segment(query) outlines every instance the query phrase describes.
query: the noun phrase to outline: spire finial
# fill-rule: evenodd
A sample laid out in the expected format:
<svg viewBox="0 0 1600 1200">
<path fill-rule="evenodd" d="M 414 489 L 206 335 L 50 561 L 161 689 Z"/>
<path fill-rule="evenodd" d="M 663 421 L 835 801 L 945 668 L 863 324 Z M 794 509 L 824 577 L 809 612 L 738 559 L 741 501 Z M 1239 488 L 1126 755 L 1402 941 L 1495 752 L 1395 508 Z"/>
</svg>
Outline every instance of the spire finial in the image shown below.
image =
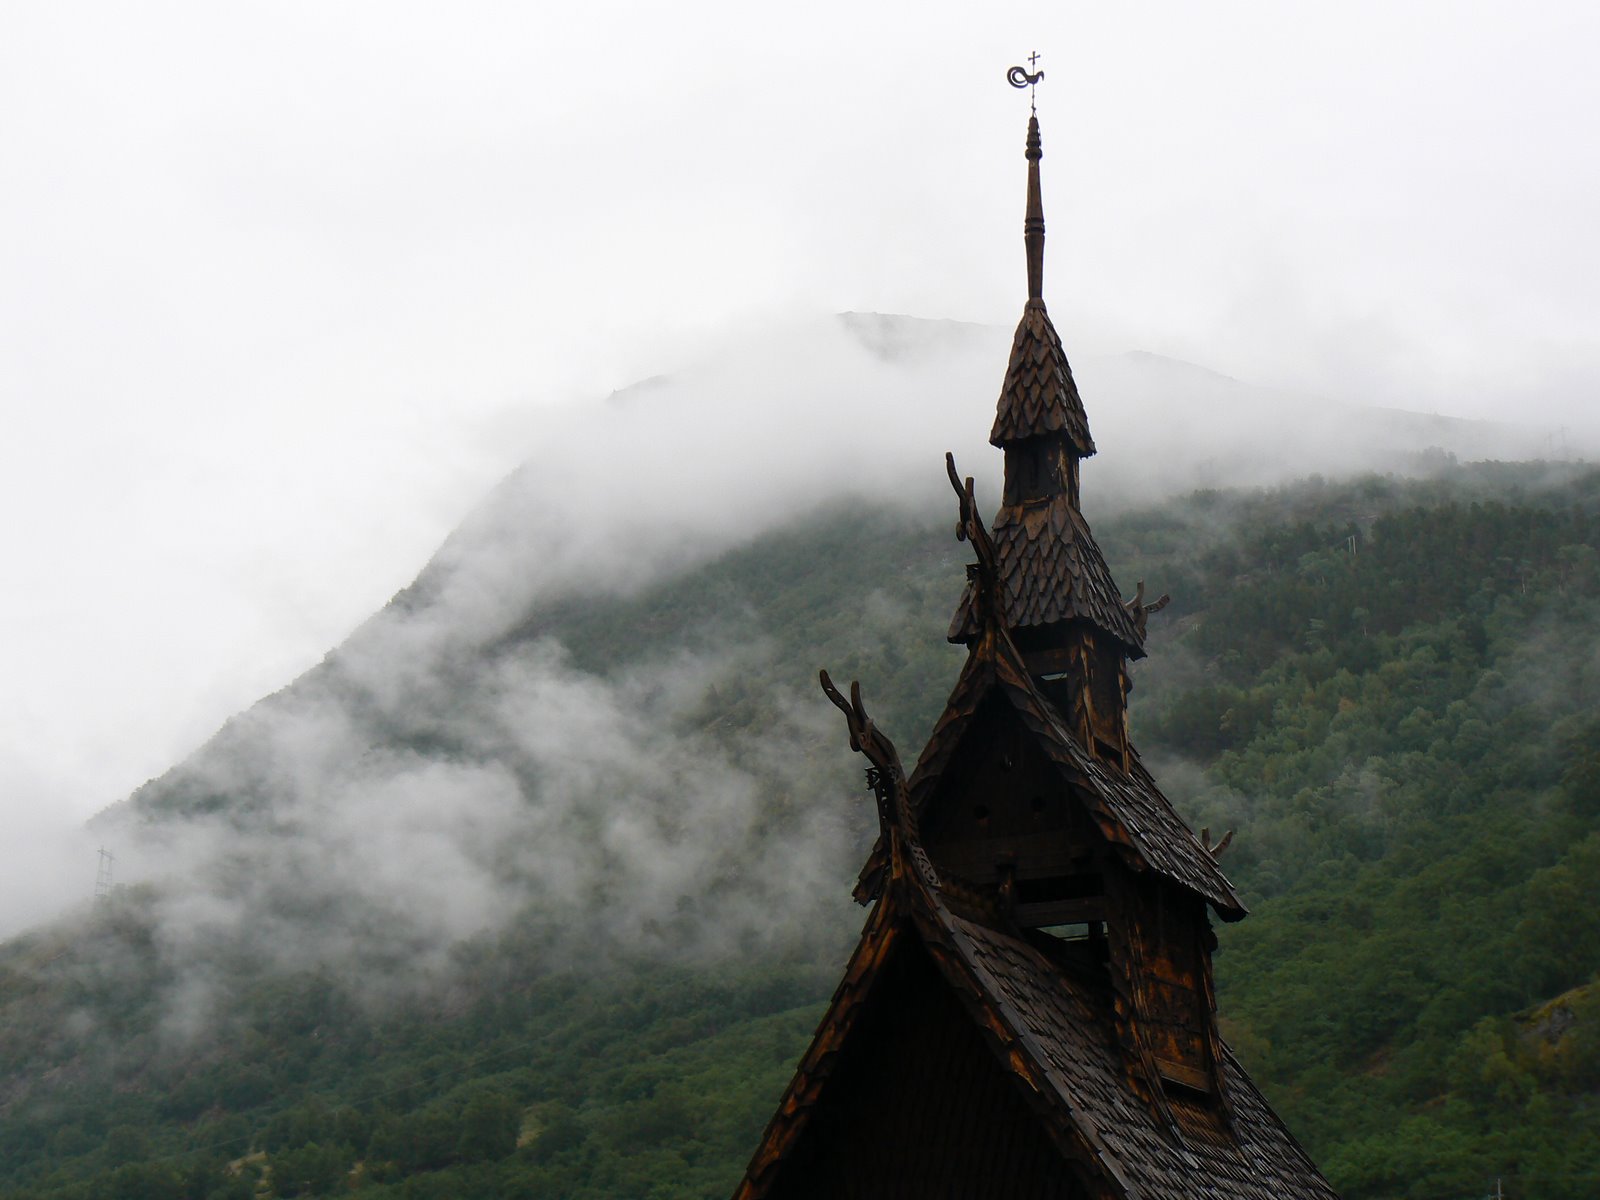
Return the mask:
<svg viewBox="0 0 1600 1200">
<path fill-rule="evenodd" d="M 1042 300 L 1043 257 L 1045 234 L 1038 160 L 1042 159 L 1042 148 L 1035 106 L 1031 108 L 1025 157 L 1029 163 L 1027 205 L 1024 228 L 1030 300 Z M 1031 73 L 1018 65 L 1008 71 L 1007 77 L 1012 86 L 1034 88 L 1045 74 L 1037 68 Z M 1036 68 L 1039 56 L 1036 51 L 1029 55 L 1028 63 Z"/>
</svg>

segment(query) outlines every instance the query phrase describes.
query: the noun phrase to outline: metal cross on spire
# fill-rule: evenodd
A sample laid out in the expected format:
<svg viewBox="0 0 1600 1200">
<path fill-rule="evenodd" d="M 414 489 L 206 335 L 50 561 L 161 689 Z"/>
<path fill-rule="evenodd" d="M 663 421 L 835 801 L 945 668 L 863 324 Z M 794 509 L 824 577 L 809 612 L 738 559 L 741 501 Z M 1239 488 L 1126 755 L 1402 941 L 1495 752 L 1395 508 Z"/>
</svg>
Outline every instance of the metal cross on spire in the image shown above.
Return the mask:
<svg viewBox="0 0 1600 1200">
<path fill-rule="evenodd" d="M 1028 57 L 1029 66 L 1033 68 L 1032 72 L 1020 66 L 1012 66 L 1007 73 L 1007 78 L 1012 86 L 1019 89 L 1025 87 L 1030 89 L 1030 111 L 1036 114 L 1036 84 L 1044 78 L 1044 72 L 1036 67 L 1040 56 L 1037 51 L 1032 51 Z"/>
</svg>

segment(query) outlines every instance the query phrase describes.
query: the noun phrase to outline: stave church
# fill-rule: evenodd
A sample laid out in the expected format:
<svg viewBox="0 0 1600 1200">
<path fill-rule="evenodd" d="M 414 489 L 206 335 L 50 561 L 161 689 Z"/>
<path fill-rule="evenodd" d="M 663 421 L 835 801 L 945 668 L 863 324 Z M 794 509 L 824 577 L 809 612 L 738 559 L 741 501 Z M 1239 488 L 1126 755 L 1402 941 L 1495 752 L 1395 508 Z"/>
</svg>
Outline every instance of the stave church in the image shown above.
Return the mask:
<svg viewBox="0 0 1600 1200">
<path fill-rule="evenodd" d="M 1163 601 L 1123 600 L 1080 508 L 1081 465 L 1096 449 L 1073 375 L 1043 298 L 1045 240 L 1037 114 L 1028 121 L 1025 241 L 1028 294 L 1002 383 L 989 441 L 1004 452 L 1003 502 L 990 525 L 977 515 L 971 486 L 946 459 L 959 513 L 958 531 L 975 558 L 948 636 L 969 653 L 930 738 L 909 774 L 853 686 L 844 693 L 823 673 L 823 689 L 844 714 L 851 748 L 864 756 L 881 829 L 855 891 L 870 913 L 836 993 L 738 1187 L 735 1200 L 1287 1200 L 1337 1200 L 1330 1186 L 1263 1098 L 1217 1030 L 1211 920 L 1239 921 L 1246 911 L 1209 843 L 1187 828 L 1141 762 L 1128 734 L 1129 662 L 1143 656 L 1147 618 Z"/>
</svg>

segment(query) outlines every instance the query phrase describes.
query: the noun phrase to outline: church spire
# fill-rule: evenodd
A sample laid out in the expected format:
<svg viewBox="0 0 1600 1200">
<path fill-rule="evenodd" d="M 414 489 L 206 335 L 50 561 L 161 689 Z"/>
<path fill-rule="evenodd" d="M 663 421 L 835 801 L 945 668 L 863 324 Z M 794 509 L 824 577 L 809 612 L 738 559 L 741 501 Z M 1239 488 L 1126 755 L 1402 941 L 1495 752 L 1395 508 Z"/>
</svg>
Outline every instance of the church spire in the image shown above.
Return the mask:
<svg viewBox="0 0 1600 1200">
<path fill-rule="evenodd" d="M 822 671 L 822 689 L 845 716 L 851 748 L 865 755 L 880 832 L 854 893 L 872 912 L 818 1030 L 757 1148 L 733 1200 L 853 1196 L 1095 1197 L 1099 1200 L 1338 1200 L 1250 1081 L 1218 1032 L 1208 904 L 1226 921 L 1244 916 L 1244 906 L 1216 862 L 1216 850 L 1189 831 L 1127 743 L 1127 657 L 1138 654 L 1147 604 L 1123 605 L 1077 504 L 1077 464 L 1092 448 L 1061 349 L 1044 310 L 1038 125 L 1029 125 L 1028 263 L 1031 282 L 993 441 L 1006 453 L 1006 495 L 990 533 L 977 512 L 973 483 L 945 464 L 959 501 L 958 535 L 976 555 L 952 639 L 969 644 L 967 661 L 911 775 L 852 685 L 847 698 Z M 1039 78 L 1016 66 L 1010 82 L 1024 88 Z"/>
<path fill-rule="evenodd" d="M 1062 712 L 1084 747 L 1117 763 L 1126 761 L 1126 660 L 1143 656 L 1145 605 L 1125 605 L 1080 508 L 1081 462 L 1097 451 L 1072 371 L 1043 299 L 1044 226 L 1041 175 L 1042 141 L 1036 112 L 1029 117 L 1025 157 L 1029 167 L 1024 232 L 1029 293 L 1016 331 L 989 441 L 1005 455 L 1002 502 L 990 532 L 995 549 L 996 601 L 992 615 L 1008 632 L 1036 680 Z M 987 621 L 970 587 L 951 627 L 950 640 L 975 646 Z M 1043 76 L 1018 67 L 1007 76 L 1015 87 L 1033 86 Z"/>
<path fill-rule="evenodd" d="M 1030 115 L 1027 140 L 1026 157 L 1029 163 L 1028 174 L 1027 209 L 1024 226 L 1029 292 L 1029 301 L 1042 301 L 1043 265 L 1045 233 L 1039 163 L 1043 154 L 1037 115 Z"/>
<path fill-rule="evenodd" d="M 1028 163 L 1027 205 L 1024 226 L 1029 295 L 1016 334 L 990 438 L 991 444 L 1001 447 L 1035 437 L 1063 435 L 1075 460 L 1096 453 L 1081 400 L 1060 340 L 1049 318 L 1042 295 L 1045 230 L 1040 175 L 1042 145 L 1037 115 L 1031 114 L 1029 122 L 1025 156 Z M 1012 74 L 1011 82 L 1018 87 L 1042 79 L 1042 71 L 1034 76 Z"/>
</svg>

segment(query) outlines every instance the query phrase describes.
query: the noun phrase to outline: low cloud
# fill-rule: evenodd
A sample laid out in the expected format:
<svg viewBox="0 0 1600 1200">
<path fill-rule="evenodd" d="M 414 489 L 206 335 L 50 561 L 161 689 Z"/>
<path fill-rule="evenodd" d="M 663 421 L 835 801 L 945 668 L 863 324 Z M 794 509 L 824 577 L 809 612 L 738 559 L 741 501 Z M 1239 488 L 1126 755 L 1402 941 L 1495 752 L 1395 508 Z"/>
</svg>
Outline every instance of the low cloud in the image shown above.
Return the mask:
<svg viewBox="0 0 1600 1200">
<path fill-rule="evenodd" d="M 247 945 L 266 968 L 329 973 L 375 999 L 406 993 L 447 977 L 457 946 L 522 925 L 537 930 L 548 966 L 595 966 L 622 956 L 693 958 L 800 945 L 838 930 L 846 879 L 862 841 L 864 808 L 847 799 L 849 759 L 825 706 L 781 687 L 751 727 L 716 702 L 717 691 L 769 666 L 759 643 L 724 656 L 676 653 L 607 677 L 576 669 L 557 642 L 540 638 L 482 662 L 479 669 L 380 695 L 352 684 L 371 670 L 366 662 L 347 675 L 339 664 L 242 716 L 191 762 L 104 820 L 122 847 L 130 881 L 149 879 L 157 948 L 176 975 L 172 1006 L 177 1026 L 197 1025 L 212 998 L 208 967 Z"/>
<path fill-rule="evenodd" d="M 197 1029 L 218 1001 L 215 964 L 244 945 L 269 967 L 334 972 L 381 997 L 445 976 L 463 942 L 536 927 L 548 961 L 566 965 L 621 955 L 713 956 L 831 938 L 852 911 L 838 900 L 869 834 L 867 807 L 848 798 L 854 766 L 806 669 L 776 662 L 757 622 L 708 598 L 702 620 L 721 634 L 696 645 L 652 645 L 643 657 L 605 669 L 577 666 L 547 615 L 557 603 L 628 593 L 683 572 L 846 496 L 864 507 L 943 516 L 951 505 L 941 459 L 949 448 L 992 505 L 1000 479 L 999 456 L 983 439 L 1009 336 L 983 327 L 861 316 L 778 332 L 753 333 L 706 364 L 592 404 L 543 415 L 529 460 L 490 494 L 409 587 L 317 668 L 232 721 L 192 758 L 101 819 L 94 834 L 116 841 L 125 882 L 147 884 L 158 952 L 172 968 L 172 1030 Z M 1349 415 L 1263 392 L 1171 360 L 1127 356 L 1083 363 L 1077 372 L 1102 453 L 1087 466 L 1084 495 L 1091 514 L 1210 482 L 1272 482 L 1312 468 L 1337 472 L 1396 455 L 1482 432 L 1473 427 L 1389 422 L 1391 437 L 1333 435 Z M 863 646 L 904 622 L 893 591 L 880 592 L 859 613 Z M 1226 818 L 1237 798 L 1213 796 L 1195 806 Z M 761 679 L 759 706 L 735 697 L 750 678 Z"/>
</svg>

